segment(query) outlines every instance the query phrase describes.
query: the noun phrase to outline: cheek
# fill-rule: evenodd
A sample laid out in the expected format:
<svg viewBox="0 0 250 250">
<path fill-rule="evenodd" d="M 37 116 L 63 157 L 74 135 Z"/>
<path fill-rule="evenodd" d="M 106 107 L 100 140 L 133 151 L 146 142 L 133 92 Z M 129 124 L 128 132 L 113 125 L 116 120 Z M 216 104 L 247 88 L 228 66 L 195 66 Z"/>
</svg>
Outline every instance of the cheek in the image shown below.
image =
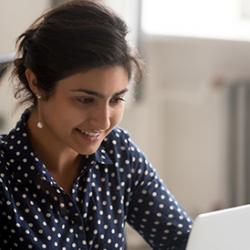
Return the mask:
<svg viewBox="0 0 250 250">
<path fill-rule="evenodd" d="M 72 128 L 77 126 L 80 123 L 83 116 L 82 112 L 81 112 L 68 103 L 60 102 L 50 102 L 43 106 L 42 113 L 45 124 L 46 123 L 51 127 L 53 127 L 58 130 L 67 132 L 66 131 L 67 129 L 70 134 Z"/>
<path fill-rule="evenodd" d="M 122 120 L 124 112 L 124 104 L 121 105 L 121 106 L 114 110 L 114 111 L 111 118 L 112 127 L 114 127 L 116 125 Z"/>
</svg>

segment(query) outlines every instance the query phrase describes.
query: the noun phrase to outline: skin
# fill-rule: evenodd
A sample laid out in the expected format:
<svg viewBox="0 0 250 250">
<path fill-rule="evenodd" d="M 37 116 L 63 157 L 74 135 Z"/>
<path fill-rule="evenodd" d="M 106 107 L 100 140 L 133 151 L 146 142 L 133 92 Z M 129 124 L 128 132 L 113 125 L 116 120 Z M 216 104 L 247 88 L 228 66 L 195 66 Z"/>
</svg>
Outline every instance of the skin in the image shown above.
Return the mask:
<svg viewBox="0 0 250 250">
<path fill-rule="evenodd" d="M 38 100 L 38 104 L 33 110 L 28 121 L 28 128 L 33 148 L 38 156 L 44 163 L 50 173 L 58 183 L 66 192 L 70 193 L 72 185 L 79 171 L 78 167 L 80 161 L 81 155 L 87 155 L 95 153 L 103 140 L 122 119 L 124 111 L 124 96 L 128 89 L 128 75 L 126 70 L 120 66 L 110 66 L 91 69 L 85 72 L 81 72 L 74 74 L 59 81 L 52 95 L 48 100 L 43 99 L 44 93 L 39 88 L 35 74 L 29 69 L 25 71 L 30 88 L 36 95 L 40 94 L 42 98 Z M 38 121 L 42 121 L 44 127 L 39 129 L 36 125 Z M 82 133 L 79 131 L 90 132 L 90 134 Z"/>
</svg>

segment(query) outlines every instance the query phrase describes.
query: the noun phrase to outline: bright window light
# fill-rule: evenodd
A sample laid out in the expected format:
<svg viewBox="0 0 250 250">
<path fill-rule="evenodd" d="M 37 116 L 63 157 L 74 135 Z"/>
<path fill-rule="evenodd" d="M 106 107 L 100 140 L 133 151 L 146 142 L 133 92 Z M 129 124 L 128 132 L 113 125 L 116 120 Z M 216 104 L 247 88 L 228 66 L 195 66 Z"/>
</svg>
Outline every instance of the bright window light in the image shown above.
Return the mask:
<svg viewBox="0 0 250 250">
<path fill-rule="evenodd" d="M 250 40 L 250 0 L 142 0 L 142 31 L 149 34 L 158 35 L 178 36 L 199 37 L 239 40 Z"/>
</svg>

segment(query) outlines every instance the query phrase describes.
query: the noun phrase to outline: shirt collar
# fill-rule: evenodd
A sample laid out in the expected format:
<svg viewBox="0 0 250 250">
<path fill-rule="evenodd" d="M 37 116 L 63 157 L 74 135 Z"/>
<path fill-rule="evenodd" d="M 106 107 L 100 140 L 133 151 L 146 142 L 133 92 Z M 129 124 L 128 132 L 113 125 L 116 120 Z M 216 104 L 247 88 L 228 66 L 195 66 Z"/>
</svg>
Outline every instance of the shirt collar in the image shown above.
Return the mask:
<svg viewBox="0 0 250 250">
<path fill-rule="evenodd" d="M 113 163 L 112 159 L 110 157 L 106 151 L 103 146 L 103 142 L 102 144 L 98 150 L 93 154 L 89 156 L 91 160 L 97 162 L 98 164 L 105 165 L 109 165 Z"/>
</svg>

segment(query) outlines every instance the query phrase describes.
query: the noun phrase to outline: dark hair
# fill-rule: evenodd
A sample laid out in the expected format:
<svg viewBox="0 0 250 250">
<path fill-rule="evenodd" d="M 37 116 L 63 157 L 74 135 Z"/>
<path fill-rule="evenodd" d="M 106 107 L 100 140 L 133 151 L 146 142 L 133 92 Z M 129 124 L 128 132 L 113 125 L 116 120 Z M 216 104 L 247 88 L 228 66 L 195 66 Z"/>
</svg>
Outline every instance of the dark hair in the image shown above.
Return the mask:
<svg viewBox="0 0 250 250">
<path fill-rule="evenodd" d="M 22 34 L 17 38 L 18 50 L 18 58 L 15 59 L 13 73 L 18 79 L 17 87 L 15 91 L 15 96 L 17 99 L 21 98 L 20 103 L 31 102 L 32 105 L 36 104 L 36 99 L 29 86 L 25 75 L 25 71 L 28 67 L 35 73 L 39 86 L 46 94 L 47 98 L 51 95 L 58 81 L 72 74 L 80 71 L 103 66 L 112 66 L 119 65 L 124 67 L 128 73 L 129 79 L 131 79 L 132 75 L 136 75 L 137 82 L 142 78 L 141 62 L 139 58 L 131 49 L 128 45 L 126 38 L 128 32 L 126 24 L 119 17 L 106 7 L 96 1 L 86 0 L 78 0 L 69 2 L 49 11 L 40 17 Z"/>
</svg>

